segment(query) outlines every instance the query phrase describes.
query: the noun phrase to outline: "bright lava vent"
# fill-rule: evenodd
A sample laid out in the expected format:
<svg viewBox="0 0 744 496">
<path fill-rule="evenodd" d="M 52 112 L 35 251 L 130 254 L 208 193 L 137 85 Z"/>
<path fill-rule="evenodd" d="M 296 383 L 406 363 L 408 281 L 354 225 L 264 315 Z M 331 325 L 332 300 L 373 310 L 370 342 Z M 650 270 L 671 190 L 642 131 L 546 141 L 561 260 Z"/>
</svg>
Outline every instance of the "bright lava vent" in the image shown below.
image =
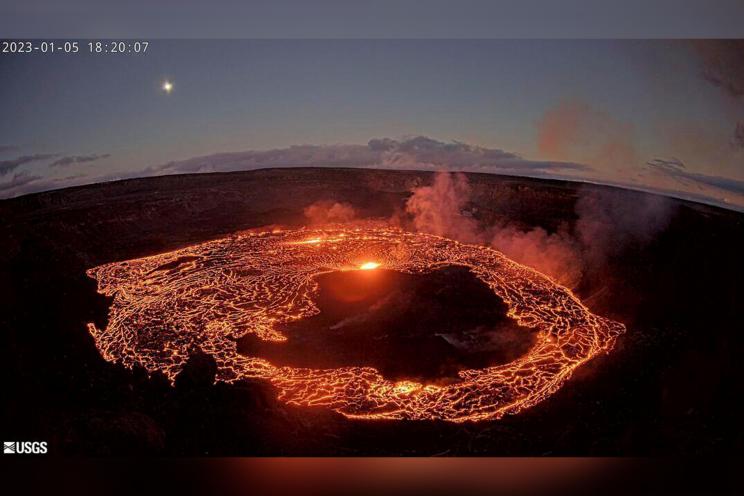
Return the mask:
<svg viewBox="0 0 744 496">
<path fill-rule="evenodd" d="M 279 399 L 293 405 L 326 407 L 354 419 L 438 419 L 457 422 L 496 419 L 539 403 L 560 388 L 576 368 L 598 354 L 610 351 L 625 326 L 592 314 L 567 288 L 487 247 L 465 244 L 436 236 L 371 225 L 355 228 L 336 226 L 326 228 L 242 233 L 155 256 L 98 266 L 87 273 L 98 281 L 98 292 L 113 297 L 106 329 L 88 326 L 104 359 L 131 367 L 138 363 L 150 372 L 161 371 L 173 382 L 192 352 L 198 348 L 217 360 L 217 381 L 233 382 L 247 377 L 269 381 L 279 392 Z M 426 273 L 450 265 L 466 267 L 509 306 L 508 314 L 521 325 L 538 331 L 538 340 L 526 355 L 504 365 L 459 371 L 459 381 L 444 386 L 410 381 L 389 381 L 372 367 L 348 367 L 321 369 L 275 366 L 261 357 L 248 357 L 238 354 L 236 340 L 252 332 L 261 340 L 286 341 L 276 326 L 319 313 L 312 299 L 318 290 L 316 276 L 334 271 L 384 269 L 413 274 Z"/>
</svg>

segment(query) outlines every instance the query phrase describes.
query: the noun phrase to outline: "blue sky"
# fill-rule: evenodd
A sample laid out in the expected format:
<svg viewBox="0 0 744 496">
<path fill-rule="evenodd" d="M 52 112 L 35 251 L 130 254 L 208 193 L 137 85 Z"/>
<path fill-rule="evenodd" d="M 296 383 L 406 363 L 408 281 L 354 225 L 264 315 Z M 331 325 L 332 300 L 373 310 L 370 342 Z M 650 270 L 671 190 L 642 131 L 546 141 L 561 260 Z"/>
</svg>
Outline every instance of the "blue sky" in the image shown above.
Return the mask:
<svg viewBox="0 0 744 496">
<path fill-rule="evenodd" d="M 182 171 L 177 164 L 191 159 L 190 170 L 203 171 L 258 167 L 255 151 L 281 150 L 297 145 L 317 145 L 306 165 L 318 165 L 341 145 L 360 145 L 359 149 L 341 148 L 345 154 L 364 153 L 369 139 L 395 138 L 399 147 L 379 159 L 385 167 L 451 168 L 570 178 L 675 191 L 744 206 L 744 139 L 737 143 L 738 125 L 744 129 L 744 96 L 736 94 L 744 63 L 742 47 L 681 41 L 533 40 L 278 40 L 169 41 L 152 40 L 146 54 L 32 54 L 0 55 L 0 197 L 116 178 Z M 441 143 L 459 142 L 472 147 L 467 154 L 439 158 L 404 147 L 413 136 L 424 136 Z M 489 150 L 502 150 L 523 160 L 503 166 L 479 159 Z M 266 165 L 297 164 L 299 159 L 287 151 L 272 154 Z M 210 163 L 210 155 L 235 151 L 228 159 Z M 169 95 L 160 87 L 166 78 L 175 84 Z M 560 164 L 535 171 L 532 162 Z M 562 168 L 561 163 L 582 164 L 582 168 Z M 193 168 L 193 157 L 200 157 L 200 167 Z"/>
</svg>

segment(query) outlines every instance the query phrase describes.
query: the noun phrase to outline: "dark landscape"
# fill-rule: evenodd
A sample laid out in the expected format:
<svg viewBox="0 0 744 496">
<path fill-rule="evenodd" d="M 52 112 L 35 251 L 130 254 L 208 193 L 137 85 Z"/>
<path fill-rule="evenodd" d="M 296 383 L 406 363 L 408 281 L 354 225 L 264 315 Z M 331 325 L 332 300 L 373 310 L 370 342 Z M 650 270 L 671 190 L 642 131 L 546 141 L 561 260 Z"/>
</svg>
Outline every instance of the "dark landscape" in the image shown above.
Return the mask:
<svg viewBox="0 0 744 496">
<path fill-rule="evenodd" d="M 406 229 L 413 229 L 404 208 L 414 189 L 431 183 L 433 173 L 352 169 L 288 168 L 133 179 L 35 194 L 0 202 L 1 271 L 3 393 L 2 438 L 50 441 L 50 455 L 584 455 L 588 456 L 739 455 L 743 443 L 740 426 L 742 298 L 744 294 L 744 214 L 714 207 L 603 186 L 482 174 L 467 174 L 472 192 L 462 212 L 479 227 L 504 226 L 526 232 L 536 228 L 578 239 L 579 232 L 595 236 L 582 241 L 580 270 L 572 289 L 592 312 L 627 325 L 614 350 L 581 367 L 557 393 L 534 407 L 498 420 L 457 424 L 438 421 L 354 421 L 325 409 L 292 407 L 277 400 L 273 388 L 258 380 L 242 380 L 234 384 L 214 383 L 216 365 L 209 355 L 194 353 L 172 388 L 164 376 L 105 362 L 85 327 L 89 321 L 104 329 L 110 303 L 84 271 L 101 264 L 157 254 L 244 230 L 268 226 L 300 227 L 311 222 L 303 212 L 316 201 L 349 204 L 358 219 L 392 220 Z M 336 273 L 320 277 L 319 315 L 285 325 L 288 343 L 274 344 L 246 336 L 238 342 L 239 351 L 296 367 L 374 366 L 393 379 L 453 380 L 460 369 L 510 361 L 528 350 L 534 336 L 510 322 L 503 303 L 465 270 L 449 267 L 421 277 L 383 271 L 373 274 L 385 282 L 371 291 L 362 278 L 372 274 Z M 352 302 L 342 299 L 335 286 L 357 288 Z M 648 205 L 661 205 L 648 223 Z"/>
</svg>

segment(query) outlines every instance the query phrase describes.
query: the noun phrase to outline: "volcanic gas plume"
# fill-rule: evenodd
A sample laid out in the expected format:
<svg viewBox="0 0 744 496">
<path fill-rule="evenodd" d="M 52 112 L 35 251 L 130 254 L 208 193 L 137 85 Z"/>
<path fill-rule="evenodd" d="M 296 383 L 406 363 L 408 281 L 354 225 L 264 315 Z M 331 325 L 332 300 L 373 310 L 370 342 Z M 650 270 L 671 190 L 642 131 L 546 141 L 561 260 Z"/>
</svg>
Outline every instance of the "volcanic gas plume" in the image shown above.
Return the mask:
<svg viewBox="0 0 744 496">
<path fill-rule="evenodd" d="M 88 327 L 103 358 L 130 367 L 141 365 L 150 372 L 161 371 L 173 382 L 192 352 L 198 349 L 213 356 L 218 366 L 217 380 L 230 383 L 245 378 L 264 379 L 278 390 L 280 399 L 293 405 L 326 407 L 354 419 L 439 419 L 456 422 L 495 419 L 537 404 L 560 388 L 576 368 L 598 354 L 610 351 L 625 326 L 592 314 L 570 291 L 532 269 L 513 262 L 492 248 L 461 243 L 443 237 L 366 224 L 359 227 L 338 226 L 282 231 L 246 232 L 159 255 L 104 265 L 90 269 L 87 274 L 97 280 L 99 292 L 113 297 L 106 329 Z M 318 290 L 317 275 L 340 271 L 388 269 L 410 274 L 428 273 L 444 266 L 465 266 L 509 306 L 508 315 L 520 325 L 538 331 L 537 342 L 527 354 L 507 364 L 459 371 L 459 381 L 445 385 L 387 380 L 375 368 L 354 366 L 326 369 L 279 367 L 260 357 L 247 357 L 237 353 L 236 339 L 251 333 L 260 339 L 280 342 L 286 339 L 277 326 L 319 313 L 313 300 Z"/>
</svg>

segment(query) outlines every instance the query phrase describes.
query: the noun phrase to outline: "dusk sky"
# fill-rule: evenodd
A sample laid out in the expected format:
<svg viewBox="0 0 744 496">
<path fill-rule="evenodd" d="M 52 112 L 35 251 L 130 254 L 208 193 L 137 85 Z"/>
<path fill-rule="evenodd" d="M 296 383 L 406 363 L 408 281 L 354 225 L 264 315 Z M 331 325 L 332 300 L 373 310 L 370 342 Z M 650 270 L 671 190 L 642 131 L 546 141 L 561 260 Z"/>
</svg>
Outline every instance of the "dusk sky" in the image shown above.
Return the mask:
<svg viewBox="0 0 744 496">
<path fill-rule="evenodd" d="M 203 172 L 300 165 L 446 169 L 586 180 L 673 192 L 681 196 L 744 209 L 744 43 L 711 41 L 348 40 L 176 41 L 152 40 L 146 54 L 88 54 L 86 41 L 78 54 L 0 54 L 0 198 L 119 178 L 186 172 Z M 174 84 L 171 93 L 162 89 L 166 79 Z"/>
</svg>

